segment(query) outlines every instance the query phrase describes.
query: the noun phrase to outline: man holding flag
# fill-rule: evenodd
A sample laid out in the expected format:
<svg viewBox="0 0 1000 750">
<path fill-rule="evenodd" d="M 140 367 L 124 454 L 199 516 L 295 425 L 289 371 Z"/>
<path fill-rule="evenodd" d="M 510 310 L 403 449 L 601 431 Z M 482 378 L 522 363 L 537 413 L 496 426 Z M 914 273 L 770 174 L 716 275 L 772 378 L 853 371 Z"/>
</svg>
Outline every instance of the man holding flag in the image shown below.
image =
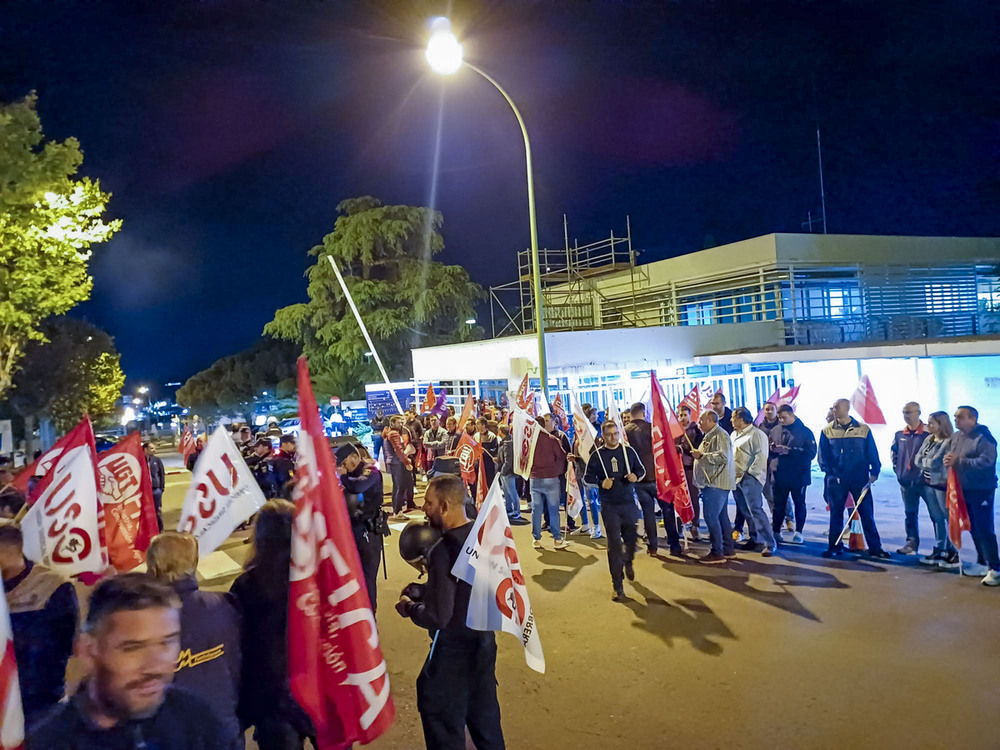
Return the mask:
<svg viewBox="0 0 1000 750">
<path fill-rule="evenodd" d="M 646 418 L 645 404 L 639 402 L 632 405 L 630 412 L 631 419 L 626 428 L 630 445 L 635 449 L 644 467 L 651 467 L 642 481 L 635 484 L 635 490 L 642 512 L 647 544 L 647 553 L 651 556 L 656 556 L 658 548 L 658 536 L 655 517 L 655 507 L 659 505 L 671 555 L 681 557 L 682 551 L 673 504 L 659 497 L 657 492 L 656 473 L 652 470 L 654 466 L 653 428 Z"/>
<path fill-rule="evenodd" d="M 432 479 L 425 494 L 424 509 L 430 524 L 444 533 L 428 554 L 427 583 L 409 585 L 396 605 L 397 612 L 432 633 L 431 648 L 417 681 L 417 702 L 427 747 L 436 750 L 464 750 L 466 726 L 478 750 L 501 750 L 505 747 L 496 690 L 496 643 L 493 631 L 472 630 L 467 624 L 472 585 L 452 575 L 452 570 L 465 547 L 474 525 L 465 514 L 465 486 L 461 479 L 453 475 L 441 475 Z"/>
</svg>

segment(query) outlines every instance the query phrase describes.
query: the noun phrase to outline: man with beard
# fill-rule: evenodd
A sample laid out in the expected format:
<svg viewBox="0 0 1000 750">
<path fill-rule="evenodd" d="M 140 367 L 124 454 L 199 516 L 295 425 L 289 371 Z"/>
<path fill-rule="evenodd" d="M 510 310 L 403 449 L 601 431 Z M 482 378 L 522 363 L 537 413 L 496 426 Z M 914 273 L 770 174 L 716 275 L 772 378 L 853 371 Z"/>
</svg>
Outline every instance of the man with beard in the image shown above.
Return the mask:
<svg viewBox="0 0 1000 750">
<path fill-rule="evenodd" d="M 406 587 L 396 606 L 397 612 L 432 633 L 430 652 L 417 680 L 417 706 L 421 716 L 426 746 L 438 750 L 464 750 L 466 746 L 465 732 L 466 726 L 477 750 L 501 750 L 505 747 L 496 690 L 496 645 L 494 631 L 474 631 L 466 625 L 472 586 L 451 576 L 451 571 L 473 527 L 465 512 L 465 485 L 459 476 L 441 475 L 431 479 L 425 495 L 424 510 L 431 525 L 443 531 L 442 537 L 428 553 L 427 583 L 415 591 L 416 583 Z"/>
<path fill-rule="evenodd" d="M 213 750 L 230 747 L 230 739 L 208 705 L 200 698 L 171 685 L 180 652 L 180 601 L 170 587 L 142 573 L 126 573 L 104 580 L 96 586 L 89 601 L 89 610 L 76 650 L 88 674 L 72 699 L 59 705 L 28 734 L 26 750 L 110 750 L 116 748 L 156 748 L 160 750 Z"/>
<path fill-rule="evenodd" d="M 373 613 L 376 611 L 377 589 L 377 575 L 383 548 L 384 537 L 387 526 L 382 506 L 384 493 L 382 476 L 374 462 L 364 460 L 354 445 L 346 444 L 336 449 L 337 470 L 346 496 L 352 531 L 356 543 Z"/>
</svg>

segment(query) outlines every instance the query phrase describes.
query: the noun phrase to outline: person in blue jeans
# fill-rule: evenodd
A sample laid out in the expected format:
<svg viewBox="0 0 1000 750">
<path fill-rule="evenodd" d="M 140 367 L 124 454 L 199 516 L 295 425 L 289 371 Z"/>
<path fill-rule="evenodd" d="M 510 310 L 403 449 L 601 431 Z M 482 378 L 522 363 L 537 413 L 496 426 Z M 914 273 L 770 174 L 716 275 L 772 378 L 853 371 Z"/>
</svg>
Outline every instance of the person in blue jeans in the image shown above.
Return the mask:
<svg viewBox="0 0 1000 750">
<path fill-rule="evenodd" d="M 513 470 L 513 442 L 507 425 L 501 424 L 497 429 L 499 441 L 497 460 L 497 470 L 505 500 L 505 507 L 510 525 L 523 525 L 527 523 L 526 519 L 522 518 L 520 508 L 520 498 L 517 491 L 516 482 L 517 478 Z"/>
<path fill-rule="evenodd" d="M 710 535 L 711 549 L 709 553 L 699 558 L 699 562 L 710 564 L 725 563 L 727 559 L 735 559 L 734 542 L 732 535 L 732 528 L 728 514 L 728 497 L 735 485 L 735 464 L 732 443 L 728 433 L 721 427 L 716 412 L 709 410 L 702 413 L 698 424 L 705 435 L 698 449 L 690 451 L 694 461 L 693 471 L 694 483 L 701 491 L 703 516 Z"/>
<path fill-rule="evenodd" d="M 562 538 L 559 503 L 567 465 L 567 454 L 558 438 L 542 427 L 538 431 L 538 435 L 534 448 L 530 477 L 530 491 L 532 503 L 532 517 L 533 549 L 541 549 L 542 521 L 546 507 L 551 520 L 550 529 L 555 540 L 555 549 L 564 549 L 569 546 L 567 541 Z"/>
<path fill-rule="evenodd" d="M 389 426 L 389 420 L 385 417 L 383 409 L 379 408 L 376 412 L 376 416 L 370 420 L 370 424 L 373 430 L 372 434 L 373 452 L 374 459 L 378 461 L 381 453 L 383 452 L 383 444 L 384 440 L 382 434 L 384 429 Z"/>
</svg>

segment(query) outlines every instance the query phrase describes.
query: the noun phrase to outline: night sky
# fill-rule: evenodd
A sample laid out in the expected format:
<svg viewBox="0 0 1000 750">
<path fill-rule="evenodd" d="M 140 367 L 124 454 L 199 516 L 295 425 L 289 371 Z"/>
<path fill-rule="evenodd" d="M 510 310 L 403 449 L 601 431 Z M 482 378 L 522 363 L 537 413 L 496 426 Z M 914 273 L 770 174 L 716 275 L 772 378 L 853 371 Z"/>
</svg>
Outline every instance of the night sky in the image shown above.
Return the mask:
<svg viewBox="0 0 1000 750">
<path fill-rule="evenodd" d="M 338 201 L 368 193 L 386 202 L 433 205 L 444 213 L 445 262 L 461 263 L 485 287 L 515 278 L 515 252 L 529 243 L 522 145 L 516 122 L 500 95 L 471 71 L 443 80 L 428 71 L 421 55 L 429 16 L 450 13 L 468 58 L 495 75 L 519 103 L 532 136 L 541 244 L 562 246 L 562 213 L 569 215 L 570 237 L 585 243 L 622 231 L 630 214 L 634 241 L 646 261 L 776 231 L 801 231 L 807 212 L 819 210 L 815 128 L 822 127 L 829 231 L 848 233 L 1000 235 L 1000 3 L 983 1 L 823 2 L 690 0 L 663 2 L 355 2 L 222 0 L 153 2 L 7 1 L 0 6 L 0 98 L 10 100 L 37 89 L 47 137 L 78 136 L 85 153 L 84 171 L 114 193 L 109 215 L 125 220 L 121 233 L 94 253 L 94 296 L 74 311 L 114 335 L 131 384 L 182 380 L 216 359 L 251 345 L 278 307 L 305 299 L 306 251 L 332 229 Z M 433 167 L 440 118 L 439 168 Z"/>
</svg>

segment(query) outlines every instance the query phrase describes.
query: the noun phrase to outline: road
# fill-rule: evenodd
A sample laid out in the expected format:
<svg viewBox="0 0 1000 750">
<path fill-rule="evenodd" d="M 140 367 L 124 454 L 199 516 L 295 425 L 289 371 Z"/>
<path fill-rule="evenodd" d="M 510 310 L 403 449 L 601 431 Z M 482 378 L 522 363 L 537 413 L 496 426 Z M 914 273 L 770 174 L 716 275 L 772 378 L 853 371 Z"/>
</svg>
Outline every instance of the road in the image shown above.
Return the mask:
<svg viewBox="0 0 1000 750">
<path fill-rule="evenodd" d="M 627 601 L 613 604 L 604 541 L 576 538 L 566 551 L 531 549 L 530 527 L 513 528 L 546 656 L 546 675 L 529 670 L 516 637 L 499 633 L 498 683 L 507 746 L 511 748 L 739 748 L 995 748 L 999 744 L 993 719 L 1000 697 L 995 667 L 1000 661 L 1000 644 L 992 631 L 1000 614 L 1000 591 L 983 588 L 977 580 L 921 568 L 914 557 L 883 564 L 823 560 L 819 555 L 827 519 L 815 485 L 810 494 L 805 546 L 785 548 L 769 561 L 749 552 L 726 566 L 702 566 L 690 560 L 638 558 L 635 584 L 626 583 Z M 398 714 L 394 725 L 372 748 L 423 748 L 414 684 L 430 643 L 425 633 L 398 616 L 392 606 L 399 591 L 416 576 L 398 557 L 394 535 L 387 540 L 388 581 L 380 576 L 378 623 Z M 884 479 L 875 485 L 876 516 L 891 551 L 902 543 L 902 513 L 896 485 Z M 188 475 L 170 475 L 164 505 L 168 524 L 176 522 Z M 248 548 L 237 533 L 224 548 L 240 564 Z M 207 583 L 210 588 L 227 589 L 232 576 Z M 928 518 L 923 516 L 926 549 L 931 537 Z M 975 554 L 968 534 L 963 559 Z"/>
</svg>

